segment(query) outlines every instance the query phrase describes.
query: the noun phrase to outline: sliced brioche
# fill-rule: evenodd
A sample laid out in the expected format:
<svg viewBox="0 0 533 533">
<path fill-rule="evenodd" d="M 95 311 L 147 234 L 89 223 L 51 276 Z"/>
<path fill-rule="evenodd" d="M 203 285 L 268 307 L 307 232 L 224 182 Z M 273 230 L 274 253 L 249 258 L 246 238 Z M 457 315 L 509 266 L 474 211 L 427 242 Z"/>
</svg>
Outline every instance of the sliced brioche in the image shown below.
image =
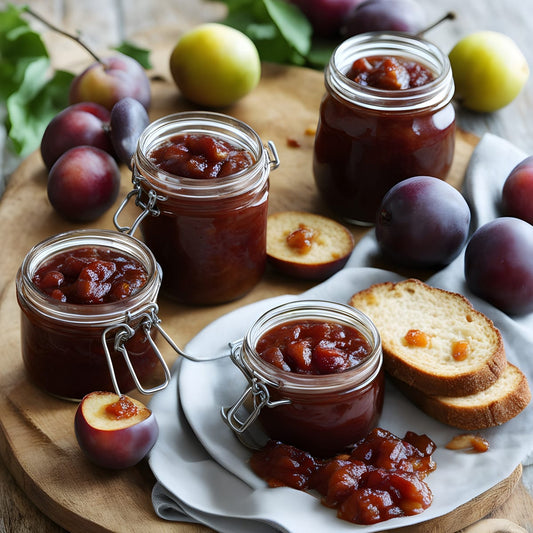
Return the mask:
<svg viewBox="0 0 533 533">
<path fill-rule="evenodd" d="M 468 430 L 479 430 L 503 424 L 520 413 L 527 406 L 531 399 L 531 393 L 526 376 L 515 365 L 508 363 L 504 371 L 492 386 L 482 391 L 472 395 L 457 397 L 435 396 L 427 395 L 399 381 L 395 381 L 400 390 L 426 413 L 441 422 L 457 428 Z"/>
<path fill-rule="evenodd" d="M 470 302 L 462 295 L 430 286 L 417 279 L 408 279 L 397 283 L 389 282 L 376 284 L 352 296 L 350 304 L 367 314 L 374 322 L 381 336 L 384 355 L 384 366 L 390 375 L 427 394 L 443 396 L 462 396 L 474 394 L 491 386 L 503 372 L 507 363 L 501 334 L 488 317 L 474 309 Z M 430 340 L 426 346 L 409 345 L 405 336 L 410 330 L 423 333 Z M 463 361 L 453 358 L 453 347 L 457 341 L 466 341 L 468 352 Z"/>
</svg>

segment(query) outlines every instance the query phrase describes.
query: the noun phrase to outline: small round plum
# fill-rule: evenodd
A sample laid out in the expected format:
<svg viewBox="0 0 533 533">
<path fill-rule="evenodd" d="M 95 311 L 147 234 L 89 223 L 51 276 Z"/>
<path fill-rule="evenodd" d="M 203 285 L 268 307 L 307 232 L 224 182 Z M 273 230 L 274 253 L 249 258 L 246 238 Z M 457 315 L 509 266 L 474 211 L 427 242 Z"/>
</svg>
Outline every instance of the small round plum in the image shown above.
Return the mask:
<svg viewBox="0 0 533 533">
<path fill-rule="evenodd" d="M 472 292 L 503 311 L 511 315 L 521 315 L 533 311 L 533 226 L 522 220 L 512 217 L 500 217 L 485 224 L 476 230 L 467 245 L 465 252 L 465 277 L 467 285 Z"/>
<path fill-rule="evenodd" d="M 418 176 L 401 181 L 388 191 L 381 203 L 376 222 L 376 238 L 383 254 L 397 263 L 417 267 L 440 267 L 449 264 L 461 251 L 467 240 L 471 216 L 469 206 L 460 192 L 448 183 L 438 178 L 429 176 Z"/>
<path fill-rule="evenodd" d="M 533 155 L 525 159 L 516 166 L 515 166 L 506 179 L 502 191 L 502 209 L 504 214 L 508 216 L 519 218 L 533 225 Z"/>
<path fill-rule="evenodd" d="M 131 163 L 132 157 L 136 149 L 139 137 L 149 123 L 149 117 L 147 112 L 143 105 L 138 101 L 130 97 L 127 97 L 122 99 L 113 106 L 110 119 L 110 128 L 109 135 L 111 139 L 114 150 L 119 160 L 131 168 Z"/>
<path fill-rule="evenodd" d="M 55 162 L 50 171 L 48 178 L 47 191 L 50 202 L 56 211 L 66 219 L 75 222 L 89 222 L 98 218 L 112 206 L 118 195 L 120 184 L 120 171 L 116 162 L 108 153 L 98 148 L 87 146 L 81 146 L 72 148 L 66 152 Z"/>
<path fill-rule="evenodd" d="M 521 91 L 529 76 L 529 68 L 526 58 L 513 40 L 507 35 L 493 31 L 478 31 L 470 34 L 458 41 L 449 54 L 456 90 L 456 98 L 465 108 L 478 112 L 493 112 L 504 107 L 513 101 Z"/>
<path fill-rule="evenodd" d="M 374 31 L 396 31 L 415 34 L 423 30 L 426 24 L 426 15 L 424 10 L 420 4 L 415 0 L 367 0 L 358 5 L 347 15 L 343 32 L 346 37 L 362 33 Z"/>
<path fill-rule="evenodd" d="M 293 277 L 318 281 L 326 279 L 344 267 L 347 262 L 354 247 L 354 239 L 351 232 L 344 226 L 329 218 L 313 213 L 297 211 L 284 211 L 271 214 L 267 220 L 267 257 L 269 261 L 278 271 Z"/>
<path fill-rule="evenodd" d="M 151 102 L 151 93 L 150 82 L 146 73 L 141 64 L 131 57 L 121 54 L 117 54 L 93 63 L 75 77 L 70 86 L 69 99 L 70 103 L 86 102 L 88 101 L 97 103 L 111 111 L 112 107 L 121 99 L 129 96 L 138 100 L 148 110 Z"/>
<path fill-rule="evenodd" d="M 155 415 L 141 402 L 127 396 L 120 396 L 110 392 L 96 391 L 88 394 L 82 399 L 76 411 L 74 423 L 76 438 L 81 449 L 94 464 L 109 469 L 121 469 L 133 466 L 141 461 L 153 447 L 158 438 L 159 430 Z"/>
<path fill-rule="evenodd" d="M 173 79 L 185 98 L 198 105 L 209 107 L 221 107 L 230 105 L 245 96 L 257 86 L 261 73 L 261 65 L 258 51 L 253 41 L 240 31 L 220 23 L 204 23 L 183 34 L 171 53 L 170 60 L 170 69 Z"/>
<path fill-rule="evenodd" d="M 101 105 L 91 102 L 84 102 L 71 105 L 60 112 L 51 120 L 45 130 L 41 141 L 40 148 L 43 161 L 48 170 L 62 154 L 71 148 L 82 145 L 94 146 L 112 154 L 113 148 L 106 130 L 107 125 L 110 120 L 110 112 Z"/>
</svg>

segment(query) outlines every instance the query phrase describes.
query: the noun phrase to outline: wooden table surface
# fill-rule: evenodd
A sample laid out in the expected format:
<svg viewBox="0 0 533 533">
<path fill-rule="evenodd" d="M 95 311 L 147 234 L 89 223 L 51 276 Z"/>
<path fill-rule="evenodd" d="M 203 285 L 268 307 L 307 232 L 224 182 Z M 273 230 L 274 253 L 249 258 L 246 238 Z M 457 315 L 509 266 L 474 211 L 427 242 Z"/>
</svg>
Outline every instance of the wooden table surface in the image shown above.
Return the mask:
<svg viewBox="0 0 533 533">
<path fill-rule="evenodd" d="M 97 51 L 129 39 L 148 48 L 164 42 L 174 42 L 185 29 L 201 22 L 220 18 L 224 13 L 224 6 L 215 2 L 206 2 L 199 0 L 178 0 L 173 2 L 161 0 L 34 0 L 28 1 L 11 0 L 15 4 L 27 4 L 53 22 L 68 30 L 80 30 L 86 43 Z M 507 33 L 517 42 L 533 68 L 533 28 L 532 24 L 533 0 L 441 0 L 437 3 L 430 0 L 419 0 L 426 10 L 430 20 L 435 19 L 448 10 L 454 11 L 458 18 L 433 30 L 428 37 L 448 52 L 458 39 L 470 32 L 482 29 L 489 29 Z M 460 127 L 479 136 L 489 131 L 507 139 L 529 154 L 533 154 L 533 75 L 522 94 L 508 107 L 493 114 L 483 116 L 459 110 L 458 121 Z M 39 511 L 24 493 L 24 488 L 17 485 L 4 465 L 0 461 L 0 533 L 61 532 L 65 531 Z M 46 35 L 46 42 L 58 68 L 80 63 L 80 52 L 75 44 L 54 35 Z M 531 514 L 514 510 L 513 519 L 529 532 L 533 532 Z M 509 502 L 492 513 L 491 517 L 509 517 Z M 521 493 L 527 490 L 520 484 L 516 490 Z"/>
</svg>

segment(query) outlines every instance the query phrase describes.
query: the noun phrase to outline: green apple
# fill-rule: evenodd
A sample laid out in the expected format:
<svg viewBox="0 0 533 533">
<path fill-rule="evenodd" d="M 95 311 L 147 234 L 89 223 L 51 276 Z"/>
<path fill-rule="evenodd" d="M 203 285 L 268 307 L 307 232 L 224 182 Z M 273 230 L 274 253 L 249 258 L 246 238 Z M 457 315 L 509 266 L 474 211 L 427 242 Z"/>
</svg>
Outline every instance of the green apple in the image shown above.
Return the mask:
<svg viewBox="0 0 533 533">
<path fill-rule="evenodd" d="M 255 88 L 259 81 L 261 73 L 260 58 L 255 44 L 243 33 L 231 27 L 216 23 L 206 23 L 195 27 L 182 35 L 172 52 L 170 58 L 170 69 L 173 79 L 185 98 L 198 105 L 209 107 L 220 107 L 230 105 L 246 95 Z"/>
<path fill-rule="evenodd" d="M 449 55 L 456 89 L 456 97 L 465 108 L 479 112 L 492 112 L 502 108 L 512 102 L 521 91 L 529 76 L 529 68 L 526 59 L 514 41 L 508 36 L 498 32 L 490 31 L 480 31 L 468 35 L 462 39 L 454 46 Z"/>
</svg>

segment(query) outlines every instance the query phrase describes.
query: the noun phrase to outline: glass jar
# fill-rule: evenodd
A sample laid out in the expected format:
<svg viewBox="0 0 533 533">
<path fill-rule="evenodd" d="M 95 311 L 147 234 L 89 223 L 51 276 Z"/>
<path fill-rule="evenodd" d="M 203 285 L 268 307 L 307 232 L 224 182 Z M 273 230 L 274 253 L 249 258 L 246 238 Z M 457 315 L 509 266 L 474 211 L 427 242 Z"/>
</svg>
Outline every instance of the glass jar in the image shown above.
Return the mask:
<svg viewBox="0 0 533 533">
<path fill-rule="evenodd" d="M 142 392 L 148 394 L 165 387 L 170 377 L 168 369 L 154 341 L 159 330 L 156 301 L 161 281 L 160 270 L 152 253 L 143 243 L 128 235 L 106 230 L 77 230 L 53 236 L 33 247 L 24 258 L 16 278 L 17 301 L 21 310 L 21 346 L 24 365 L 30 380 L 44 391 L 65 399 L 78 400 L 91 391 L 128 391 L 136 387 Z M 63 302 L 48 295 L 33 282 L 37 270 L 59 254 L 83 249 L 89 247 L 114 251 L 122 258 L 132 258 L 142 265 L 147 274 L 146 282 L 136 293 L 123 299 L 108 303 L 83 304 Z M 155 379 L 160 379 L 159 364 L 163 367 L 165 383 L 149 388 L 146 383 L 153 384 Z"/>
<path fill-rule="evenodd" d="M 388 190 L 401 180 L 418 175 L 428 175 L 444 179 L 451 168 L 455 146 L 455 113 L 451 100 L 455 89 L 449 59 L 439 48 L 422 38 L 398 33 L 366 33 L 350 37 L 336 48 L 325 71 L 326 92 L 321 103 L 319 121 L 315 138 L 313 168 L 315 181 L 322 198 L 334 213 L 349 222 L 360 225 L 374 225 L 382 198 Z M 371 56 L 392 56 L 414 61 L 428 68 L 433 74 L 433 80 L 418 87 L 396 90 L 387 90 L 359 84 L 346 77 L 355 60 Z"/>
<path fill-rule="evenodd" d="M 256 419 L 268 437 L 297 447 L 323 457 L 334 455 L 367 435 L 377 424 L 382 411 L 384 392 L 384 372 L 382 366 L 383 357 L 380 336 L 374 324 L 365 314 L 350 306 L 333 302 L 317 300 L 302 300 L 287 303 L 268 311 L 258 319 L 248 331 L 242 341 L 232 345 L 232 359 L 249 381 L 249 385 L 240 398 L 232 407 L 223 410 L 225 420 L 233 430 L 239 433 L 247 430 Z M 355 328 L 368 343 L 370 350 L 360 363 L 342 372 L 327 374 L 300 374 L 283 370 L 263 360 L 256 350 L 257 343 L 264 333 L 281 324 L 296 322 L 306 320 L 315 320 L 344 325 Z"/>
<path fill-rule="evenodd" d="M 136 202 L 143 210 L 131 228 L 119 226 L 117 218 L 125 203 L 119 209 L 115 217 L 115 225 L 121 231 L 133 232 L 139 223 L 144 241 L 153 252 L 163 271 L 162 292 L 174 299 L 187 304 L 211 305 L 230 301 L 241 297 L 253 288 L 261 278 L 266 264 L 266 226 L 270 170 L 278 166 L 279 162 L 273 143 L 264 148 L 258 134 L 243 122 L 222 114 L 210 112 L 182 112 L 154 121 L 141 135 L 133 161 L 133 189 L 128 197 L 135 196 Z M 229 176 L 204 179 L 183 178 L 160 169 L 150 158 L 150 153 L 175 136 L 183 134 L 203 134 L 225 142 L 251 153 L 254 163 L 247 168 Z"/>
</svg>

